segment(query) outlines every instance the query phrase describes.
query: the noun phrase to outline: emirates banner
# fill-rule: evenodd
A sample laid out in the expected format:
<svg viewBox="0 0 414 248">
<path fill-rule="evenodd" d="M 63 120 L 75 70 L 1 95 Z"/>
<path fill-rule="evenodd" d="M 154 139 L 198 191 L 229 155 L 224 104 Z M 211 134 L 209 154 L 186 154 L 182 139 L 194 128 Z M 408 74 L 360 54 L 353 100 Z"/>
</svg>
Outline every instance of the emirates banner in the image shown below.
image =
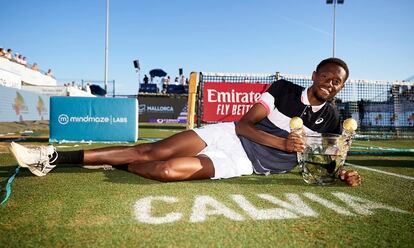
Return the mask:
<svg viewBox="0 0 414 248">
<path fill-rule="evenodd" d="M 205 82 L 203 88 L 203 112 L 202 121 L 208 122 L 209 121 L 226 122 L 237 121 L 248 111 L 261 95 L 271 84 L 233 83 L 221 83 Z"/>
</svg>

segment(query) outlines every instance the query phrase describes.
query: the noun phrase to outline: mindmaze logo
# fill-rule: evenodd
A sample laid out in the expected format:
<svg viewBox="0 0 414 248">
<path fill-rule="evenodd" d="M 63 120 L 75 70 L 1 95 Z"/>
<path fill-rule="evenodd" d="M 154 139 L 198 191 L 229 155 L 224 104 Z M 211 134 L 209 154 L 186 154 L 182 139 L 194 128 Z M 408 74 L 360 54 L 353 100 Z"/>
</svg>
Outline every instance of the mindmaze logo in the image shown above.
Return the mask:
<svg viewBox="0 0 414 248">
<path fill-rule="evenodd" d="M 65 125 L 69 123 L 107 123 L 111 124 L 116 123 L 127 123 L 129 118 L 125 117 L 113 117 L 112 115 L 103 117 L 91 116 L 69 116 L 65 114 L 60 114 L 58 117 L 58 121 L 61 125 Z"/>
<path fill-rule="evenodd" d="M 61 114 L 60 116 L 59 114 L 58 121 L 59 123 L 63 125 L 66 125 L 69 121 L 69 117 L 67 115 L 63 114 Z"/>
</svg>

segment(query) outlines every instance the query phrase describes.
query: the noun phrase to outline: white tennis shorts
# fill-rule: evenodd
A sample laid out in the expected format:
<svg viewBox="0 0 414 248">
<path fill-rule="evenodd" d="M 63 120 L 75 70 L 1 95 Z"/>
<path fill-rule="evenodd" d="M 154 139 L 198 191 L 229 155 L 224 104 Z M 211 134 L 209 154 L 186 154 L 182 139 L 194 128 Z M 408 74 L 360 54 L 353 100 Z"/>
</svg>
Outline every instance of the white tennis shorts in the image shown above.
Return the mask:
<svg viewBox="0 0 414 248">
<path fill-rule="evenodd" d="M 199 153 L 207 156 L 212 160 L 215 171 L 215 176 L 211 179 L 216 179 L 236 177 L 244 175 L 251 175 L 253 172 L 253 166 L 246 154 L 238 137 L 235 132 L 235 125 L 232 121 L 231 123 L 223 123 L 207 125 L 203 127 L 193 129 L 198 135 L 208 146 Z"/>
</svg>

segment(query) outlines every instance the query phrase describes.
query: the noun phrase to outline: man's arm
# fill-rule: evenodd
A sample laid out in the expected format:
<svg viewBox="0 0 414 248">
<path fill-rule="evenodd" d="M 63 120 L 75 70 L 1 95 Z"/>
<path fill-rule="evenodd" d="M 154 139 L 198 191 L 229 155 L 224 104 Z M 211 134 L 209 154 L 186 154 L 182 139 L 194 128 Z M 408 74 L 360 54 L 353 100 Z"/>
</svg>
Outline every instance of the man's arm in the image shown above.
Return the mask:
<svg viewBox="0 0 414 248">
<path fill-rule="evenodd" d="M 267 112 L 265 107 L 261 103 L 256 103 L 239 121 L 236 126 L 236 133 L 249 139 L 257 143 L 272 147 L 288 152 L 301 152 L 305 149 L 305 144 L 301 136 L 297 134 L 291 132 L 287 138 L 278 137 L 257 129 L 254 125 L 261 120 L 267 116 Z M 356 171 L 352 170 L 348 171 L 342 168 L 339 173 L 340 179 L 349 185 L 353 187 L 361 185 L 362 179 Z"/>
<path fill-rule="evenodd" d="M 255 128 L 255 124 L 260 121 L 267 116 L 267 112 L 265 107 L 259 103 L 255 103 L 252 107 L 239 121 L 236 126 L 236 133 L 249 139 L 257 143 L 282 150 L 288 152 L 302 152 L 305 147 L 304 141 L 300 135 L 291 132 L 287 138 L 278 137 Z"/>
</svg>

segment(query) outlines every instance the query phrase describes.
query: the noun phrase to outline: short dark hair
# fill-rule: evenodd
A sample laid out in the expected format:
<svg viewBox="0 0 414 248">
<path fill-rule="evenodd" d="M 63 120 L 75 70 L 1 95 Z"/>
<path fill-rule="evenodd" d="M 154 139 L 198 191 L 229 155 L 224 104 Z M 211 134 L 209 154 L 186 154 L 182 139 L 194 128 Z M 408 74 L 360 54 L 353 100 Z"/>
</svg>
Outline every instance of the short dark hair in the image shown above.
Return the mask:
<svg viewBox="0 0 414 248">
<path fill-rule="evenodd" d="M 328 58 L 324 60 L 323 60 L 317 65 L 316 72 L 319 72 L 320 68 L 327 64 L 335 64 L 343 68 L 346 72 L 346 76 L 344 82 L 348 79 L 349 75 L 349 70 L 347 64 L 342 60 L 338 58 Z"/>
</svg>

